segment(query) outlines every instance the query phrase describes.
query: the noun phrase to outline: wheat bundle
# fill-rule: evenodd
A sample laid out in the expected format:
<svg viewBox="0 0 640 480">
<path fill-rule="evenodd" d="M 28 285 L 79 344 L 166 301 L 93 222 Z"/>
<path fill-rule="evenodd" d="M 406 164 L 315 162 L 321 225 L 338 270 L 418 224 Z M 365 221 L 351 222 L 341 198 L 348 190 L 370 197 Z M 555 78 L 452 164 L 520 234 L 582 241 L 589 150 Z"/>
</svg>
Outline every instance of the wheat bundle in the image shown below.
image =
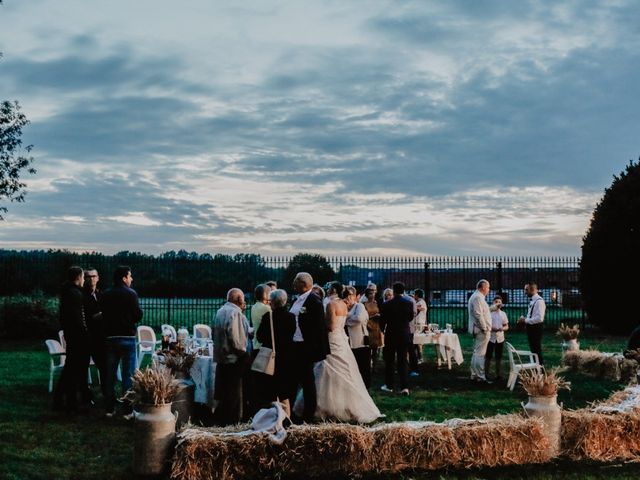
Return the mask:
<svg viewBox="0 0 640 480">
<path fill-rule="evenodd" d="M 501 415 L 482 420 L 464 421 L 452 429 L 460 452 L 461 459 L 458 466 L 466 468 L 489 467 L 507 465 L 541 463 L 551 459 L 547 451 L 550 442 L 545 435 L 543 422 L 538 418 L 525 418 L 519 415 Z"/>
<path fill-rule="evenodd" d="M 452 429 L 446 425 L 427 422 L 407 422 L 380 426 L 373 429 L 374 447 L 371 453 L 372 459 L 370 463 L 376 465 L 376 470 L 383 472 L 398 472 L 403 470 L 416 468 L 426 470 L 433 470 L 456 464 L 460 461 L 460 452 Z"/>
</svg>

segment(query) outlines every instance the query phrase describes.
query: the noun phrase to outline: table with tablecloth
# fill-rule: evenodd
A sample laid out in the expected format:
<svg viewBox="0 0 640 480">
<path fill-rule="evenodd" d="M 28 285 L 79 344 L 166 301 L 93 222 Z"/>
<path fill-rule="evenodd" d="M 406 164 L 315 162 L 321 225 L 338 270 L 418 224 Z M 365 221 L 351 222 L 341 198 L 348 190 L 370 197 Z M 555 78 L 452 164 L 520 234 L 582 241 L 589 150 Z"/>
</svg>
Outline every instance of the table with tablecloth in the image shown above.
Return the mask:
<svg viewBox="0 0 640 480">
<path fill-rule="evenodd" d="M 458 335 L 454 333 L 442 332 L 427 332 L 425 333 L 415 333 L 413 337 L 413 343 L 416 345 L 434 345 L 436 349 L 438 363 L 439 367 L 443 359 L 451 370 L 451 359 L 453 359 L 459 366 L 464 361 Z"/>
<path fill-rule="evenodd" d="M 202 355 L 198 355 L 195 360 L 193 365 L 190 370 L 190 374 L 195 385 L 194 396 L 194 401 L 205 404 L 211 407 L 215 406 L 214 396 L 215 384 L 216 364 L 213 360 L 213 356 Z"/>
</svg>

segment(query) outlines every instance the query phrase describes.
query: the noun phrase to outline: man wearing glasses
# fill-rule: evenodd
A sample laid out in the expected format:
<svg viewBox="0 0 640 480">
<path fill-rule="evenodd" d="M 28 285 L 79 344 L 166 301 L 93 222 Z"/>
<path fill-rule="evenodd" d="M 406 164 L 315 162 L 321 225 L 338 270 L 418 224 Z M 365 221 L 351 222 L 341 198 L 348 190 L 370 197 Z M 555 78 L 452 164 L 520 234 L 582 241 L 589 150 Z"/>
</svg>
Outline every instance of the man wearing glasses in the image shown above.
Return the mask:
<svg viewBox="0 0 640 480">
<path fill-rule="evenodd" d="M 101 383 L 104 395 L 106 354 L 104 327 L 103 325 L 101 308 L 99 303 L 102 293 L 98 288 L 99 276 L 98 271 L 94 268 L 90 267 L 84 271 L 84 281 L 83 296 L 85 316 L 89 337 L 89 346 L 90 354 L 100 374 L 102 380 Z"/>
</svg>

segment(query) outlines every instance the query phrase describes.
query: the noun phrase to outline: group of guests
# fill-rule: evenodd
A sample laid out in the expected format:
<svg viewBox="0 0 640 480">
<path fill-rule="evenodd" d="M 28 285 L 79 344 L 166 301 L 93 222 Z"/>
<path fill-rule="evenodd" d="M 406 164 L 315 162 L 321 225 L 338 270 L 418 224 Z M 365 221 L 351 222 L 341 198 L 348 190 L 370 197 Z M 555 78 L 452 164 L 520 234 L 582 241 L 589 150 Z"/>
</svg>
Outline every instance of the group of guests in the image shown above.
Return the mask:
<svg viewBox="0 0 640 480">
<path fill-rule="evenodd" d="M 117 401 L 115 389 L 118 365 L 121 364 L 123 394 L 131 387 L 131 379 L 136 367 L 136 325 L 142 318 L 143 313 L 139 305 L 138 295 L 131 287 L 133 279 L 131 269 L 127 266 L 119 266 L 114 270 L 112 287 L 103 292 L 98 289 L 99 275 L 95 268 L 82 269 L 78 266 L 71 266 L 67 272 L 67 280 L 62 288 L 60 298 L 60 322 L 66 344 L 64 368 L 54 391 L 53 409 L 70 413 L 80 412 L 95 403 L 87 382 L 87 371 L 92 357 L 99 372 L 107 417 L 115 416 Z M 131 405 L 123 404 L 123 415 L 131 417 Z"/>
<path fill-rule="evenodd" d="M 368 392 L 379 349 L 384 347 L 385 379 L 384 391 L 393 392 L 396 370 L 399 377 L 399 393 L 409 396 L 408 381 L 409 358 L 419 357 L 413 347 L 413 332 L 426 324 L 426 304 L 423 291 L 418 291 L 413 297 L 406 295 L 404 285 L 398 282 L 379 298 L 375 284 L 368 285 L 362 298 L 353 286 L 345 286 L 338 282 L 329 283 L 326 293 L 319 285 L 314 285 L 312 275 L 300 271 L 293 281 L 294 298 L 290 303 L 286 290 L 278 289 L 275 283 L 258 285 L 254 290 L 255 302 L 248 320 L 243 313 L 246 309 L 244 294 L 240 289 L 231 289 L 227 295 L 227 303 L 217 312 L 213 325 L 214 360 L 217 364 L 215 394 L 218 404 L 214 413 L 214 421 L 220 425 L 234 424 L 249 416 L 258 408 L 278 399 L 294 421 L 312 422 L 325 419 L 368 423 L 382 416 Z M 275 367 L 273 376 L 251 371 L 250 366 L 262 347 L 275 349 Z"/>
<path fill-rule="evenodd" d="M 482 278 L 476 285 L 476 290 L 470 297 L 468 301 L 468 332 L 474 336 L 473 354 L 470 367 L 472 381 L 484 383 L 493 383 L 487 376 L 490 366 L 491 358 L 495 357 L 496 380 L 502 380 L 501 373 L 503 346 L 505 339 L 505 331 L 509 329 L 509 320 L 503 309 L 503 298 L 499 295 L 494 296 L 492 304 L 490 307 L 486 298 L 490 291 L 490 282 Z M 543 365 L 542 344 L 543 325 L 546 308 L 545 301 L 539 293 L 538 286 L 535 282 L 528 282 L 524 288 L 525 293 L 529 299 L 529 303 L 526 316 L 521 316 L 518 321 L 518 325 L 525 325 L 530 351 L 538 356 L 540 365 Z"/>
</svg>

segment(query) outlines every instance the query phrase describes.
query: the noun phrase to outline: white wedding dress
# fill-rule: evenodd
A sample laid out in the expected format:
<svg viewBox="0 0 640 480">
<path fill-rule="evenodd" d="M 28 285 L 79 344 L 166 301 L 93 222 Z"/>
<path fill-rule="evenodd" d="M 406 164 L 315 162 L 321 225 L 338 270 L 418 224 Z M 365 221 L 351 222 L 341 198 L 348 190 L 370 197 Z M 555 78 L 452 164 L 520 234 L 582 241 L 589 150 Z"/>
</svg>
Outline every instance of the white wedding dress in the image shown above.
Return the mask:
<svg viewBox="0 0 640 480">
<path fill-rule="evenodd" d="M 322 361 L 317 363 L 314 368 L 314 373 L 317 392 L 317 401 L 316 418 L 323 420 L 335 420 L 348 422 L 369 423 L 374 421 L 382 416 L 369 394 L 363 381 L 344 329 L 346 316 L 336 317 L 337 323 L 336 329 L 329 333 L 329 340 L 331 353 Z M 298 395 L 293 411 L 300 415 L 303 409 L 302 395 Z"/>
</svg>

